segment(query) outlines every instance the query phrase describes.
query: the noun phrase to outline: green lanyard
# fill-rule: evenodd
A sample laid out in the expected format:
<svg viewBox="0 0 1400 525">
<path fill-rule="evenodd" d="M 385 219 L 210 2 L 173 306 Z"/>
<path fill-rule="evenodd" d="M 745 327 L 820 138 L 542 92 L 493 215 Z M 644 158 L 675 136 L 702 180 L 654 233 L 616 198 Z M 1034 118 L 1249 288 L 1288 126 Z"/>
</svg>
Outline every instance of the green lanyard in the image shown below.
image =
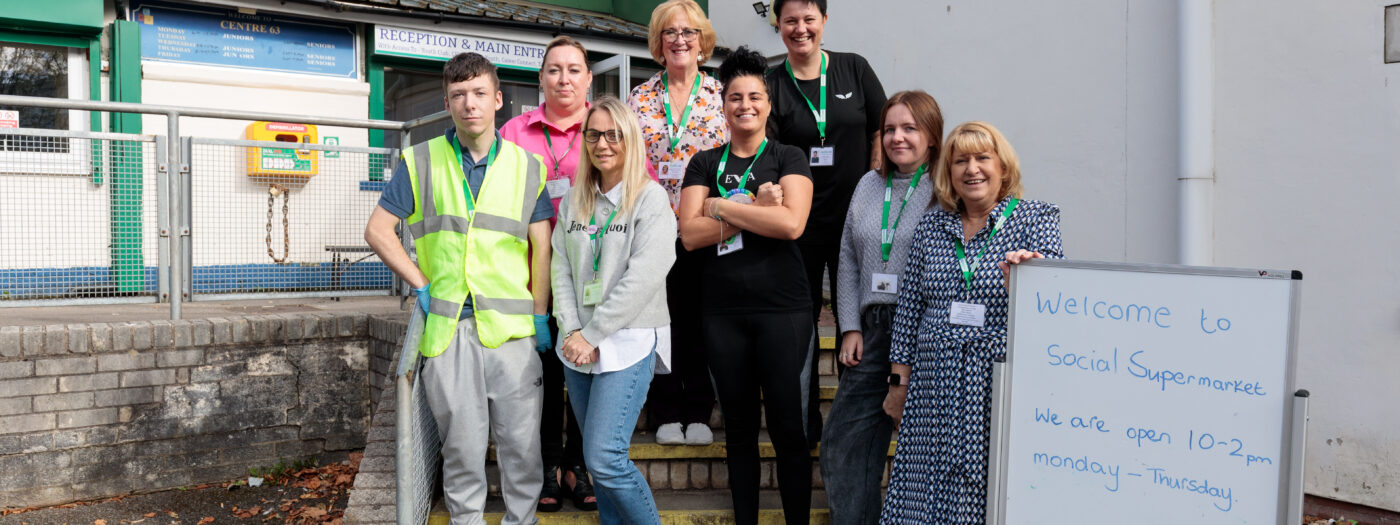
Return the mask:
<svg viewBox="0 0 1400 525">
<path fill-rule="evenodd" d="M 814 116 L 820 137 L 822 147 L 825 143 L 826 115 L 827 62 L 824 52 L 821 57 L 818 105 L 815 107 L 802 90 L 794 74 L 789 60 L 784 62 L 787 71 L 795 86 Z"/>
<path fill-rule="evenodd" d="M 955 251 L 965 283 L 965 290 L 971 290 L 973 275 L 987 247 L 1013 211 L 1019 202 L 1018 198 L 1012 198 L 1009 203 L 995 223 L 987 239 L 970 265 L 967 261 L 963 245 L 960 239 L 955 239 Z"/>
<path fill-rule="evenodd" d="M 925 163 L 913 176 L 908 188 L 905 193 L 898 214 L 892 227 L 890 228 L 889 217 L 892 199 L 892 176 L 886 178 L 886 187 L 883 204 L 881 238 L 881 253 L 883 262 L 888 262 L 892 248 L 895 231 L 902 219 L 902 215 L 908 200 L 914 191 L 922 176 L 929 166 Z"/>
<path fill-rule="evenodd" d="M 614 219 L 620 207 L 614 207 L 613 211 L 609 215 L 606 222 L 601 229 L 588 234 L 593 245 L 594 251 L 594 255 L 593 270 L 595 274 L 598 272 L 602 246 L 601 241 Z M 596 217 L 590 217 L 590 229 L 596 225 Z"/>
<path fill-rule="evenodd" d="M 541 122 L 541 127 L 545 136 L 547 144 L 547 149 L 553 162 L 553 170 L 550 174 L 557 174 L 561 163 L 571 152 L 578 138 L 582 131 L 576 134 L 570 141 L 567 149 L 563 156 L 556 156 L 552 144 L 552 142 L 547 123 Z"/>
<path fill-rule="evenodd" d="M 674 123 L 671 109 L 669 93 L 669 85 L 667 81 L 667 75 L 664 71 L 662 75 L 663 91 L 663 105 L 667 122 L 667 130 L 669 134 L 670 150 L 673 151 L 681 139 L 681 134 L 687 124 L 699 87 L 702 82 L 701 74 L 697 74 L 688 99 L 679 123 Z"/>
<path fill-rule="evenodd" d="M 474 215 L 475 207 L 475 199 L 469 185 L 463 150 L 457 140 L 455 132 L 450 135 L 449 140 L 457 155 L 459 162 L 459 169 L 461 169 L 463 174 L 463 188 L 467 198 L 466 202 L 468 213 L 468 220 L 471 220 Z M 494 160 L 497 154 L 499 146 L 499 141 L 493 138 L 492 146 L 486 158 L 486 165 L 488 169 L 490 165 Z"/>
<path fill-rule="evenodd" d="M 765 138 L 751 162 L 742 175 L 737 188 L 733 190 L 727 190 L 719 183 L 722 177 L 727 163 L 727 159 L 730 151 L 730 144 L 726 144 L 722 157 L 717 169 L 716 176 L 716 185 L 720 193 L 720 197 L 727 198 L 732 194 L 737 194 L 741 192 L 747 192 L 745 187 L 750 177 L 753 168 L 765 150 L 768 140 Z"/>
</svg>

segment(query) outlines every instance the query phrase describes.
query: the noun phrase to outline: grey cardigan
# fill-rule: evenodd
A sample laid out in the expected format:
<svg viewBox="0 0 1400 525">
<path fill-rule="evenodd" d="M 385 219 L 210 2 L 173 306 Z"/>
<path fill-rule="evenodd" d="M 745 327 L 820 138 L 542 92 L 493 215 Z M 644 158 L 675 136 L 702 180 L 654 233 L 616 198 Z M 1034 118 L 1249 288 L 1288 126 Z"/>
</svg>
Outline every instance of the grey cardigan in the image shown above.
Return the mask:
<svg viewBox="0 0 1400 525">
<path fill-rule="evenodd" d="M 838 274 L 836 281 L 838 301 L 836 314 L 839 333 L 862 330 L 861 315 L 867 306 L 878 304 L 897 304 L 898 294 L 878 293 L 871 291 L 873 273 L 893 274 L 902 278 L 914 235 L 924 214 L 928 212 L 933 194 L 933 181 L 930 173 L 922 176 L 909 200 L 894 237 L 889 263 L 882 261 L 880 243 L 885 186 L 885 178 L 873 169 L 862 177 L 853 193 L 840 244 Z M 892 225 L 913 174 L 894 173 L 890 220 Z M 901 290 L 910 283 L 899 282 Z"/>
<path fill-rule="evenodd" d="M 593 192 L 595 221 L 600 229 L 615 206 L 595 187 L 572 187 L 560 201 L 557 224 L 552 234 L 551 279 L 554 303 L 553 310 L 561 335 L 577 330 L 591 344 L 596 346 L 619 329 L 664 327 L 670 325 L 665 282 L 675 259 L 675 245 L 677 222 L 666 191 L 656 182 L 647 182 L 628 216 L 618 215 L 602 239 L 602 253 L 597 274 L 593 271 L 594 249 L 587 231 L 588 221 L 579 221 L 571 207 L 572 191 L 588 191 Z M 586 283 L 598 278 L 602 285 L 602 299 L 598 305 L 582 306 L 583 289 Z"/>
</svg>

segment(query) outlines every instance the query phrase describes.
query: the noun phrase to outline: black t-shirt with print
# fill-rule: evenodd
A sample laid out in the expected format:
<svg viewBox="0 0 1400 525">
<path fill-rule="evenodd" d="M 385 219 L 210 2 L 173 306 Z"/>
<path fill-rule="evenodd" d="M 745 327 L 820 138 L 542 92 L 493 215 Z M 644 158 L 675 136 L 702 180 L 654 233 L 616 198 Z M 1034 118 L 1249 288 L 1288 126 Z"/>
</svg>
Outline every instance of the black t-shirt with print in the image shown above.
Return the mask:
<svg viewBox="0 0 1400 525">
<path fill-rule="evenodd" d="M 694 252 L 700 268 L 702 311 L 709 313 L 761 313 L 809 311 L 811 301 L 801 256 L 795 241 L 768 238 L 751 232 L 743 232 L 742 250 L 719 256 L 715 246 L 702 247 Z M 745 188 L 754 194 L 766 182 L 779 183 L 780 178 L 787 175 L 811 176 L 805 153 L 797 148 L 770 140 L 755 164 L 752 158 L 741 158 L 730 153 L 720 182 L 726 191 L 736 189 L 745 169 L 754 164 Z M 708 187 L 710 197 L 722 196 L 716 182 L 716 172 L 725 149 L 721 147 L 699 152 L 689 161 L 682 187 L 701 185 Z"/>
<path fill-rule="evenodd" d="M 827 51 L 827 116 L 825 145 L 834 147 L 833 166 L 811 166 L 814 183 L 813 205 L 803 237 L 798 241 L 804 243 L 838 243 L 850 200 L 858 181 L 870 168 L 872 134 L 877 130 L 881 110 L 887 99 L 882 84 L 866 60 L 858 54 Z M 814 108 L 819 108 L 820 79 L 794 81 L 783 63 L 766 74 L 773 107 L 767 125 L 767 136 L 798 148 L 806 156 L 812 147 L 822 144 L 813 113 L 797 89 L 799 84 Z"/>
</svg>

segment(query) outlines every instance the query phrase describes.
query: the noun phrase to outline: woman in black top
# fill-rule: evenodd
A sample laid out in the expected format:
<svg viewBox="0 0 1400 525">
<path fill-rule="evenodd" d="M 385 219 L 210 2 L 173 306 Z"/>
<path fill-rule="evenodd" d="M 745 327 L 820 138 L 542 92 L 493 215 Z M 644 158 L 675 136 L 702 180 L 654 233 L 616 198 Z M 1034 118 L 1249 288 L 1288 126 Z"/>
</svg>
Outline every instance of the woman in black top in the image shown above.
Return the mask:
<svg viewBox="0 0 1400 525">
<path fill-rule="evenodd" d="M 823 269 L 828 271 L 833 282 L 838 274 L 839 244 L 850 199 L 859 180 L 871 167 L 871 145 L 886 97 L 880 81 L 865 59 L 857 54 L 821 50 L 821 42 L 827 17 L 827 0 L 774 0 L 772 7 L 777 15 L 779 33 L 788 52 L 785 63 L 766 74 L 771 95 L 772 115 L 768 123 L 768 136 L 799 148 L 809 160 L 813 179 L 813 200 L 805 233 L 798 241 L 812 298 L 812 316 L 815 323 L 822 306 Z M 809 413 L 809 432 L 815 445 L 821 434 L 821 415 L 814 402 Z M 810 365 L 808 389 L 812 399 L 819 397 L 815 358 Z M 832 286 L 830 292 L 833 313 L 838 299 L 836 287 Z"/>
<path fill-rule="evenodd" d="M 727 465 L 736 523 L 757 524 L 760 465 L 758 447 L 760 396 L 766 408 L 767 428 L 777 455 L 777 474 L 786 523 L 808 524 L 811 494 L 811 459 L 806 431 L 806 387 L 801 377 L 812 351 L 813 328 L 809 294 L 796 241 L 805 230 L 812 192 L 811 178 L 803 151 L 767 138 L 764 125 L 769 113 L 769 90 L 762 77 L 765 67 L 764 57 L 742 46 L 728 57 L 719 69 L 724 112 L 733 140 L 726 146 L 697 153 L 687 166 L 679 209 L 681 237 L 686 249 L 699 253 L 699 278 L 703 282 L 700 313 L 702 334 L 727 433 Z"/>
</svg>

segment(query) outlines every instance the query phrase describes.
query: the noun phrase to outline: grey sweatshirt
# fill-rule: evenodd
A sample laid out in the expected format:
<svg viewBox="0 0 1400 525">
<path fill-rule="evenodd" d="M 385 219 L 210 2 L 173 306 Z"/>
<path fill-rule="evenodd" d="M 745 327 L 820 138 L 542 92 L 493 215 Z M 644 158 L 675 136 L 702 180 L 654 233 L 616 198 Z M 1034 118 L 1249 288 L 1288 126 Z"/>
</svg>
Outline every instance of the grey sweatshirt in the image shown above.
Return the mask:
<svg viewBox="0 0 1400 525">
<path fill-rule="evenodd" d="M 885 177 L 873 170 L 863 176 L 853 193 L 841 240 L 837 281 L 837 323 L 839 332 L 861 331 L 861 314 L 867 306 L 875 304 L 897 304 L 899 294 L 873 292 L 871 286 L 874 273 L 902 276 L 915 232 L 922 217 L 930 208 L 933 186 L 931 173 L 924 173 L 909 200 L 895 233 L 889 263 L 882 261 L 880 244 L 885 185 Z M 912 175 L 895 172 L 891 194 L 890 225 L 893 226 Z M 899 282 L 901 290 L 907 283 Z"/>
<path fill-rule="evenodd" d="M 551 279 L 554 303 L 553 309 L 561 336 L 577 329 L 589 343 L 596 345 L 621 328 L 652 328 L 668 326 L 670 322 L 667 306 L 666 277 L 675 260 L 676 219 L 666 192 L 658 183 L 650 182 L 645 185 L 634 206 L 627 216 L 619 214 L 602 237 L 602 252 L 597 273 L 593 271 L 594 255 L 593 243 L 586 231 L 588 220 L 579 221 L 571 207 L 572 191 L 591 191 L 594 196 L 594 219 L 600 230 L 615 207 L 596 187 L 574 186 L 560 201 L 557 224 L 552 235 Z M 602 284 L 601 302 L 593 306 L 582 306 L 584 285 L 597 278 Z"/>
</svg>

